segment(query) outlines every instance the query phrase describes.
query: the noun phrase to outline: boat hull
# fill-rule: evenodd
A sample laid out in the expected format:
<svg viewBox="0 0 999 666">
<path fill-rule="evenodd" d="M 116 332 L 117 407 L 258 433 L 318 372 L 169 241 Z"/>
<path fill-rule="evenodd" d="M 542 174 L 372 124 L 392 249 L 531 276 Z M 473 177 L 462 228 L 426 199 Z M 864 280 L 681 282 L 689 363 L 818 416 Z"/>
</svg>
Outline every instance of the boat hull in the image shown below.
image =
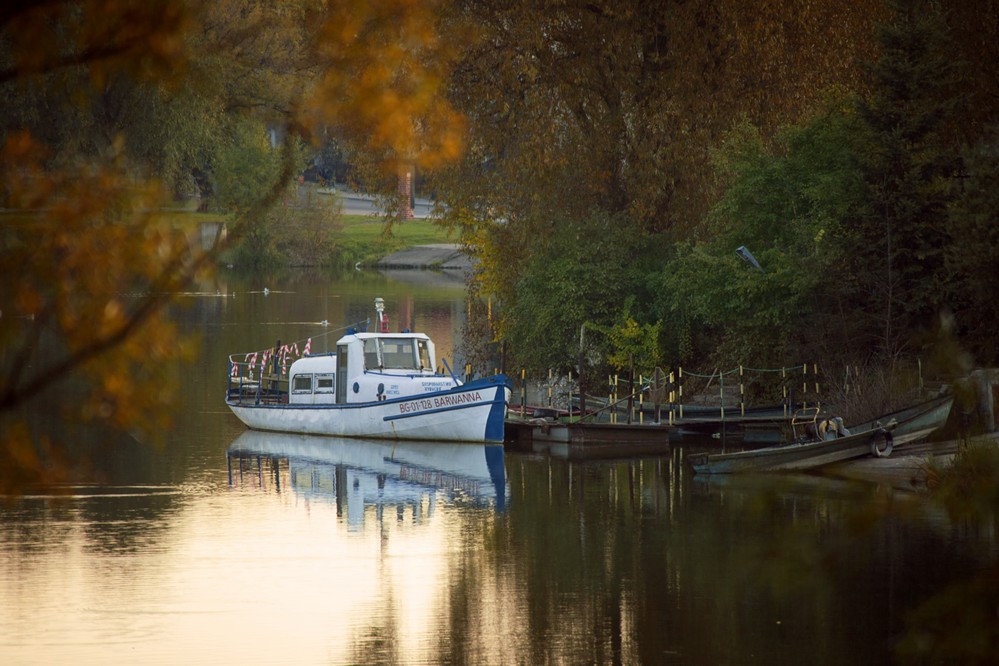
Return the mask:
<svg viewBox="0 0 999 666">
<path fill-rule="evenodd" d="M 504 437 L 504 420 L 510 397 L 510 385 L 504 376 L 499 375 L 467 383 L 453 389 L 389 399 L 375 402 L 313 405 L 260 403 L 259 404 L 229 400 L 227 404 L 236 416 L 249 428 L 264 431 L 385 439 L 476 442 L 502 442 Z"/>
<path fill-rule="evenodd" d="M 871 455 L 873 444 L 883 441 L 886 433 L 869 431 L 834 439 L 791 444 L 770 448 L 718 454 L 695 454 L 688 457 L 696 474 L 726 474 L 757 471 L 782 471 L 805 470 L 859 457 Z"/>
</svg>

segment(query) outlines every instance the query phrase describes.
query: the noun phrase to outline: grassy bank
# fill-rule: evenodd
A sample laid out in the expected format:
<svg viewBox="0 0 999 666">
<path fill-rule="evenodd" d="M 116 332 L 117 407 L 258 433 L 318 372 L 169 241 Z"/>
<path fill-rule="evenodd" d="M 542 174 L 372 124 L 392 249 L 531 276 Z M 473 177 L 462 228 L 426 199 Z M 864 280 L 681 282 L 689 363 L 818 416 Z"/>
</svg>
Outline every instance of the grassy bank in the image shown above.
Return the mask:
<svg viewBox="0 0 999 666">
<path fill-rule="evenodd" d="M 369 263 L 394 252 L 418 245 L 449 243 L 453 241 L 443 229 L 426 219 L 416 219 L 393 223 L 389 229 L 381 216 L 365 215 L 317 214 L 316 210 L 290 208 L 282 211 L 265 225 L 266 229 L 250 238 L 250 242 L 235 250 L 227 261 L 243 264 L 256 259 L 273 264 L 351 266 L 357 263 Z M 195 231 L 201 224 L 232 220 L 231 216 L 217 213 L 203 213 L 178 210 L 166 212 L 166 216 L 177 225 Z"/>
<path fill-rule="evenodd" d="M 342 219 L 342 228 L 335 234 L 344 253 L 363 263 L 370 262 L 397 251 L 419 245 L 449 243 L 454 241 L 439 227 L 424 218 L 392 223 L 390 234 L 386 234 L 386 223 L 381 217 L 360 215 L 344 215 Z"/>
</svg>

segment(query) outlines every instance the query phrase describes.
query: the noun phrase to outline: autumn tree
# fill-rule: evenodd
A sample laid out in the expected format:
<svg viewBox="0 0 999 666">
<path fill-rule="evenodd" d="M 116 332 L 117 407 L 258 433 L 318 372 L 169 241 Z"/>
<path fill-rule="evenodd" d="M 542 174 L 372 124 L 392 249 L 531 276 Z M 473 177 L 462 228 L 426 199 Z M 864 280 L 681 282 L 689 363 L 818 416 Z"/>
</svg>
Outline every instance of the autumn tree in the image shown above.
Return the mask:
<svg viewBox="0 0 999 666">
<path fill-rule="evenodd" d="M 454 4 L 460 16 L 475 23 L 478 40 L 457 63 L 451 81 L 451 98 L 470 120 L 469 149 L 457 166 L 437 173 L 435 187 L 448 204 L 444 221 L 458 232 L 481 263 L 476 287 L 511 306 L 523 297 L 506 276 L 523 272 L 531 263 L 540 239 L 552 235 L 556 221 L 584 217 L 599 209 L 613 215 L 648 247 L 663 246 L 694 233 L 716 192 L 708 153 L 743 115 L 772 135 L 774 129 L 817 107 L 821 88 L 834 83 L 854 84 L 860 81 L 859 60 L 871 52 L 871 26 L 880 9 L 880 3 L 707 2 L 624 2 L 498 3 L 487 0 L 462 0 Z"/>
<path fill-rule="evenodd" d="M 92 421 L 136 432 L 159 432 L 164 425 L 158 418 L 177 383 L 161 371 L 187 352 L 166 313 L 173 295 L 210 270 L 222 243 L 207 253 L 190 247 L 182 229 L 163 216 L 161 206 L 188 176 L 209 182 L 235 127 L 275 125 L 286 139 L 276 164 L 254 195 L 245 196 L 230 223 L 229 244 L 250 232 L 277 200 L 297 168 L 295 137 L 309 137 L 310 129 L 335 122 L 358 133 L 376 130 L 368 146 L 388 160 L 396 154 L 421 163 L 452 158 L 458 148 L 457 118 L 439 98 L 438 64 L 448 58 L 434 28 L 435 5 L 395 0 L 338 3 L 219 0 L 208 3 L 117 0 L 84 0 L 43 3 L 8 2 L 0 12 L 0 85 L 6 101 L 0 136 L 0 199 L 7 210 L 0 231 L 0 459 L 0 486 L 7 489 L 48 474 L 55 451 L 24 417 L 28 403 L 64 382 L 83 382 L 88 388 L 84 402 L 66 404 L 59 418 Z M 389 25 L 401 46 L 388 54 L 380 27 Z M 343 68 L 359 84 L 352 89 L 331 67 Z"/>
</svg>

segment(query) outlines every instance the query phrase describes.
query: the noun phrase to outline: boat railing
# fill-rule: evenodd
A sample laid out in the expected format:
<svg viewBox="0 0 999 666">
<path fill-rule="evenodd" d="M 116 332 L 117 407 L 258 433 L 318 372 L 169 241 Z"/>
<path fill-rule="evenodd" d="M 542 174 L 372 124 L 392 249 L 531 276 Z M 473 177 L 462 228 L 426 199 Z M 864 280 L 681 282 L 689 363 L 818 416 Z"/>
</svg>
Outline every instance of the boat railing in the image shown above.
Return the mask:
<svg viewBox="0 0 999 666">
<path fill-rule="evenodd" d="M 237 404 L 251 403 L 255 404 L 278 403 L 287 402 L 289 393 L 289 381 L 286 370 L 283 366 L 271 367 L 269 363 L 265 366 L 257 363 L 255 358 L 247 355 L 241 360 L 235 360 L 242 354 L 236 354 L 229 357 L 230 370 L 227 391 L 227 401 Z"/>
<path fill-rule="evenodd" d="M 289 394 L 288 368 L 295 359 L 311 355 L 312 341 L 342 334 L 367 330 L 370 320 L 365 320 L 350 325 L 323 331 L 301 340 L 282 344 L 281 340 L 277 340 L 273 347 L 245 353 L 236 353 L 229 355 L 229 372 L 227 401 L 240 403 L 252 399 L 254 403 L 269 402 L 286 402 Z M 325 320 L 316 324 L 327 328 L 328 324 Z"/>
</svg>

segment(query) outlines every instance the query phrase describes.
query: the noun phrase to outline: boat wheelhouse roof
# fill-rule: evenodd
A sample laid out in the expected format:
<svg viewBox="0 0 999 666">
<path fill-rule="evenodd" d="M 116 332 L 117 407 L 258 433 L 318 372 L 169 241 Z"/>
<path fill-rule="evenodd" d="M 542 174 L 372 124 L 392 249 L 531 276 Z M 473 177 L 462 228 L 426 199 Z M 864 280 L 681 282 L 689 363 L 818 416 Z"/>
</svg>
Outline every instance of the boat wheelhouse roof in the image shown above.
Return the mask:
<svg viewBox="0 0 999 666">
<path fill-rule="evenodd" d="M 374 332 L 355 332 L 342 337 L 338 342 L 342 342 L 351 338 L 363 340 L 372 339 L 411 339 L 430 340 L 429 336 L 424 333 L 412 332 L 392 332 L 388 333 Z"/>
<path fill-rule="evenodd" d="M 293 361 L 290 371 L 292 375 L 306 373 L 334 373 L 336 370 L 336 355 L 333 353 L 325 353 L 321 354 L 309 355 Z"/>
</svg>

